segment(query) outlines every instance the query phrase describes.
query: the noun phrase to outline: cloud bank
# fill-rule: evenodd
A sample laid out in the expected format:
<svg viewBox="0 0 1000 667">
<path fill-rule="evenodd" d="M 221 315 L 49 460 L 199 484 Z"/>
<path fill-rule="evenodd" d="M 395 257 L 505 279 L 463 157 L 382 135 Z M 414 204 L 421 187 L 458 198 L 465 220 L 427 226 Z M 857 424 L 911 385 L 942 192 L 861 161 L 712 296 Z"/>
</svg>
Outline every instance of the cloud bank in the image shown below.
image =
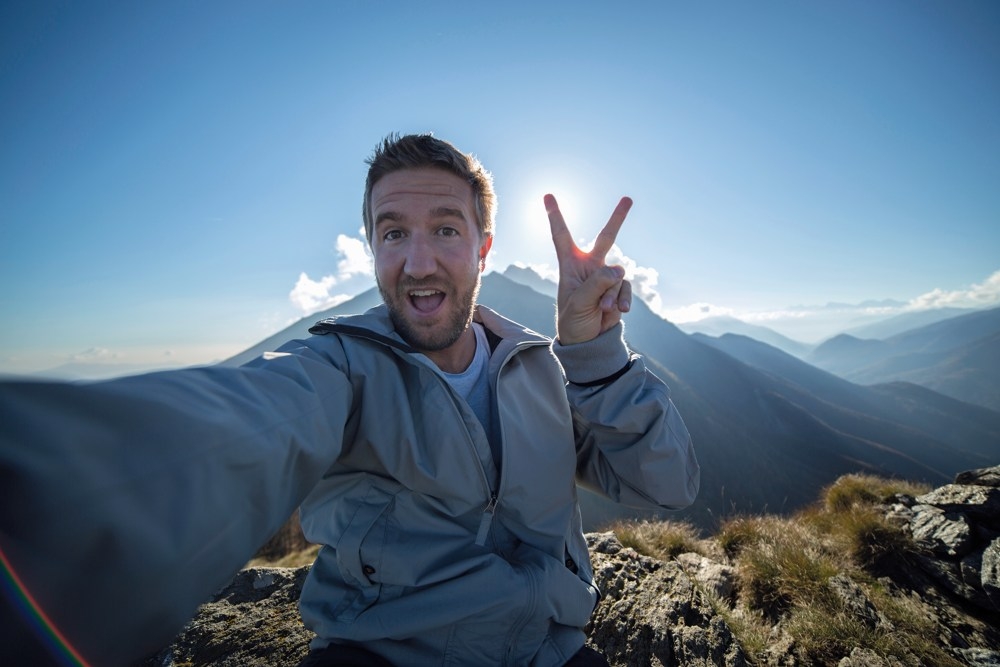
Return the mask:
<svg viewBox="0 0 1000 667">
<path fill-rule="evenodd" d="M 357 276 L 372 277 L 374 273 L 372 257 L 362 233 L 360 238 L 342 234 L 338 235 L 335 245 L 335 253 L 338 258 L 336 274 L 323 276 L 318 280 L 311 279 L 306 272 L 301 272 L 295 285 L 289 294 L 289 298 L 295 308 L 305 316 L 335 306 L 352 298 L 353 294 L 349 293 L 332 294 L 335 287 Z"/>
<path fill-rule="evenodd" d="M 1000 270 L 998 270 L 981 283 L 974 284 L 968 288 L 959 290 L 947 291 L 939 288 L 917 297 L 909 302 L 905 309 L 909 311 L 913 311 L 944 307 L 985 307 L 1000 303 Z"/>
</svg>

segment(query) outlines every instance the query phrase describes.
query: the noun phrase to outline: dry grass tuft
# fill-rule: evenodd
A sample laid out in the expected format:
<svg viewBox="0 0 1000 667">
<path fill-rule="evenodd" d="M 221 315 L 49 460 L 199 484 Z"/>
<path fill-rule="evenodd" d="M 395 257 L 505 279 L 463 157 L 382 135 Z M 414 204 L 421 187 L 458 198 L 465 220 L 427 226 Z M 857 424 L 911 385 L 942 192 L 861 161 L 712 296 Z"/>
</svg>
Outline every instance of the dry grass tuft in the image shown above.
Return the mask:
<svg viewBox="0 0 1000 667">
<path fill-rule="evenodd" d="M 955 665 L 959 664 L 935 643 L 936 631 L 919 601 L 892 595 L 876 578 L 915 552 L 912 540 L 902 529 L 889 522 L 878 506 L 892 502 L 897 494 L 917 496 L 930 490 L 924 485 L 866 475 L 845 475 L 824 490 L 819 503 L 792 516 L 737 516 L 724 521 L 712 542 L 697 540 L 695 530 L 684 524 L 647 522 L 618 524 L 614 529 L 622 542 L 643 554 L 666 559 L 688 550 L 707 555 L 720 550 L 737 570 L 738 588 L 735 604 L 715 599 L 713 606 L 726 620 L 751 664 L 765 663 L 773 626 L 778 623 L 794 640 L 794 658 L 804 664 L 836 664 L 855 648 L 865 648 L 880 656 L 891 656 L 901 665 Z M 844 573 L 860 587 L 884 622 L 873 626 L 849 611 L 831 585 L 831 578 Z"/>
<path fill-rule="evenodd" d="M 849 474 L 841 477 L 823 491 L 822 496 L 827 510 L 831 512 L 843 512 L 859 506 L 871 507 L 875 505 L 888 503 L 897 493 L 916 496 L 931 491 L 929 486 L 901 480 L 892 480 L 864 474 Z"/>
<path fill-rule="evenodd" d="M 611 529 L 623 545 L 634 549 L 641 554 L 662 560 L 668 560 L 683 553 L 692 552 L 705 555 L 705 550 L 697 529 L 690 524 L 683 522 L 620 521 L 612 525 Z"/>
<path fill-rule="evenodd" d="M 276 559 L 258 558 L 253 559 L 244 567 L 278 567 L 295 568 L 311 564 L 315 561 L 321 545 L 310 545 L 302 550 L 287 554 Z"/>
</svg>

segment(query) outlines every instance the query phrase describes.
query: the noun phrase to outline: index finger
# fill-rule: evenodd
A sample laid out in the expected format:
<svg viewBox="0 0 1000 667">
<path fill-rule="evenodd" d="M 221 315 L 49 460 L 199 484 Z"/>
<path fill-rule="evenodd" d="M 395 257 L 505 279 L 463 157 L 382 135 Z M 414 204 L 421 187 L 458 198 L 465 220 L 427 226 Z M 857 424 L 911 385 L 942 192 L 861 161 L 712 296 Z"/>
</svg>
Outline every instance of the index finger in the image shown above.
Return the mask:
<svg viewBox="0 0 1000 667">
<path fill-rule="evenodd" d="M 547 193 L 544 197 L 544 203 L 550 224 L 551 234 L 558 258 L 561 258 L 572 252 L 576 247 L 575 243 L 562 215 L 557 202 L 554 196 Z"/>
<path fill-rule="evenodd" d="M 605 257 L 615 242 L 618 233 L 633 203 L 630 197 L 622 197 L 614 210 L 605 226 L 598 235 L 595 240 L 591 255 L 594 256 Z"/>
</svg>

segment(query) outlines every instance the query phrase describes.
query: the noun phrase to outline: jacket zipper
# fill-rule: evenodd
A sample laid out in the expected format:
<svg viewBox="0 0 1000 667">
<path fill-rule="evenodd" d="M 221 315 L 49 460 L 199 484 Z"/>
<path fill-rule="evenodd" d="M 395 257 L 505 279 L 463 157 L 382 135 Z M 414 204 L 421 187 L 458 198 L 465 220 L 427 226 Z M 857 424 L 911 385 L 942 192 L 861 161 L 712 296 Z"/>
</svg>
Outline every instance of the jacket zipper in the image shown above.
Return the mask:
<svg viewBox="0 0 1000 667">
<path fill-rule="evenodd" d="M 510 350 L 501 362 L 498 368 L 495 382 L 492 388 L 496 400 L 497 408 L 496 415 L 501 451 L 501 468 L 499 472 L 498 489 L 496 493 L 491 493 L 489 500 L 483 511 L 475 543 L 478 546 L 484 546 L 490 530 L 499 502 L 499 493 L 507 473 L 507 448 L 504 433 L 504 427 L 499 404 L 499 378 L 503 369 L 513 356 L 523 348 L 532 347 L 539 344 L 535 342 L 519 342 Z M 485 480 L 485 471 L 482 472 Z"/>
<path fill-rule="evenodd" d="M 472 434 L 466 429 L 467 436 L 466 440 L 468 448 L 477 467 L 480 472 L 480 476 L 488 501 L 481 516 L 475 542 L 476 546 L 484 546 L 499 502 L 499 488 L 495 493 L 491 486 L 485 469 L 475 448 Z M 452 399 L 451 403 L 461 419 L 461 409 L 454 391 L 445 379 L 430 368 L 425 368 L 428 372 L 432 373 L 444 387 L 447 393 Z"/>
<path fill-rule="evenodd" d="M 492 494 L 483 512 L 480 523 L 475 543 L 478 546 L 484 546 L 486 542 L 499 500 L 497 494 Z"/>
</svg>

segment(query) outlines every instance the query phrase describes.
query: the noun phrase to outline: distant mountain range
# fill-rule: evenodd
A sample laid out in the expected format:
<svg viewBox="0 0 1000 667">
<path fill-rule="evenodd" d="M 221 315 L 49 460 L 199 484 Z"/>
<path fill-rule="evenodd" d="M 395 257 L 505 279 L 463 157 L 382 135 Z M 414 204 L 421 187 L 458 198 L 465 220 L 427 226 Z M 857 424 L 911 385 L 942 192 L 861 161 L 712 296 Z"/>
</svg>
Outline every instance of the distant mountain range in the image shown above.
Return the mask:
<svg viewBox="0 0 1000 667">
<path fill-rule="evenodd" d="M 687 333 L 700 333 L 712 336 L 721 336 L 725 334 L 736 334 L 745 335 L 770 345 L 805 360 L 818 345 L 798 341 L 783 335 L 768 327 L 751 324 L 730 316 L 714 316 L 691 322 L 678 323 L 678 327 Z M 841 332 L 862 339 L 883 339 L 912 329 L 975 311 L 971 309 L 953 308 L 937 308 L 926 310 L 903 313 L 860 326 L 847 329 Z"/>
<path fill-rule="evenodd" d="M 744 335 L 686 334 L 637 300 L 626 320 L 626 337 L 631 347 L 645 356 L 650 367 L 671 387 L 673 397 L 691 431 L 703 470 L 701 495 L 693 507 L 678 514 L 706 529 L 714 528 L 720 519 L 740 513 L 789 512 L 814 501 L 820 489 L 845 473 L 859 471 L 942 484 L 963 470 L 996 464 L 1000 459 L 1000 411 L 966 402 L 909 382 L 893 382 L 863 386 L 823 370 L 773 346 Z M 537 331 L 550 335 L 554 333 L 554 296 L 529 269 L 515 269 L 485 275 L 479 301 Z M 944 364 L 958 350 L 966 350 L 965 364 L 981 363 L 986 375 L 997 375 L 997 356 L 992 356 L 987 331 L 992 327 L 986 313 L 964 315 L 954 319 L 979 315 L 954 329 L 943 325 L 934 340 L 933 332 L 891 343 L 896 350 L 922 349 L 925 354 L 943 355 L 934 364 Z M 341 305 L 305 319 L 223 363 L 239 364 L 291 338 L 305 337 L 312 322 L 332 315 L 361 312 L 381 301 L 374 288 Z M 625 510 L 585 492 L 582 500 L 588 531 L 622 516 L 655 518 L 661 515 Z M 846 350 L 826 355 L 842 364 L 851 356 Z M 874 360 L 879 355 L 866 346 L 861 353 Z M 977 358 L 974 350 L 986 350 Z"/>
<path fill-rule="evenodd" d="M 809 354 L 815 346 L 810 344 L 797 341 L 787 337 L 767 327 L 750 324 L 730 316 L 714 316 L 693 322 L 677 324 L 680 329 L 686 333 L 693 334 L 703 334 L 716 337 L 728 334 L 737 334 L 747 336 L 768 344 L 789 354 L 802 358 Z"/>
<path fill-rule="evenodd" d="M 865 339 L 843 334 L 826 341 L 806 356 L 807 361 L 844 378 L 862 384 L 874 384 L 895 381 L 911 382 L 964 401 L 1000 411 L 1000 307 L 988 310 L 971 312 L 896 334 L 883 340 Z"/>
</svg>

